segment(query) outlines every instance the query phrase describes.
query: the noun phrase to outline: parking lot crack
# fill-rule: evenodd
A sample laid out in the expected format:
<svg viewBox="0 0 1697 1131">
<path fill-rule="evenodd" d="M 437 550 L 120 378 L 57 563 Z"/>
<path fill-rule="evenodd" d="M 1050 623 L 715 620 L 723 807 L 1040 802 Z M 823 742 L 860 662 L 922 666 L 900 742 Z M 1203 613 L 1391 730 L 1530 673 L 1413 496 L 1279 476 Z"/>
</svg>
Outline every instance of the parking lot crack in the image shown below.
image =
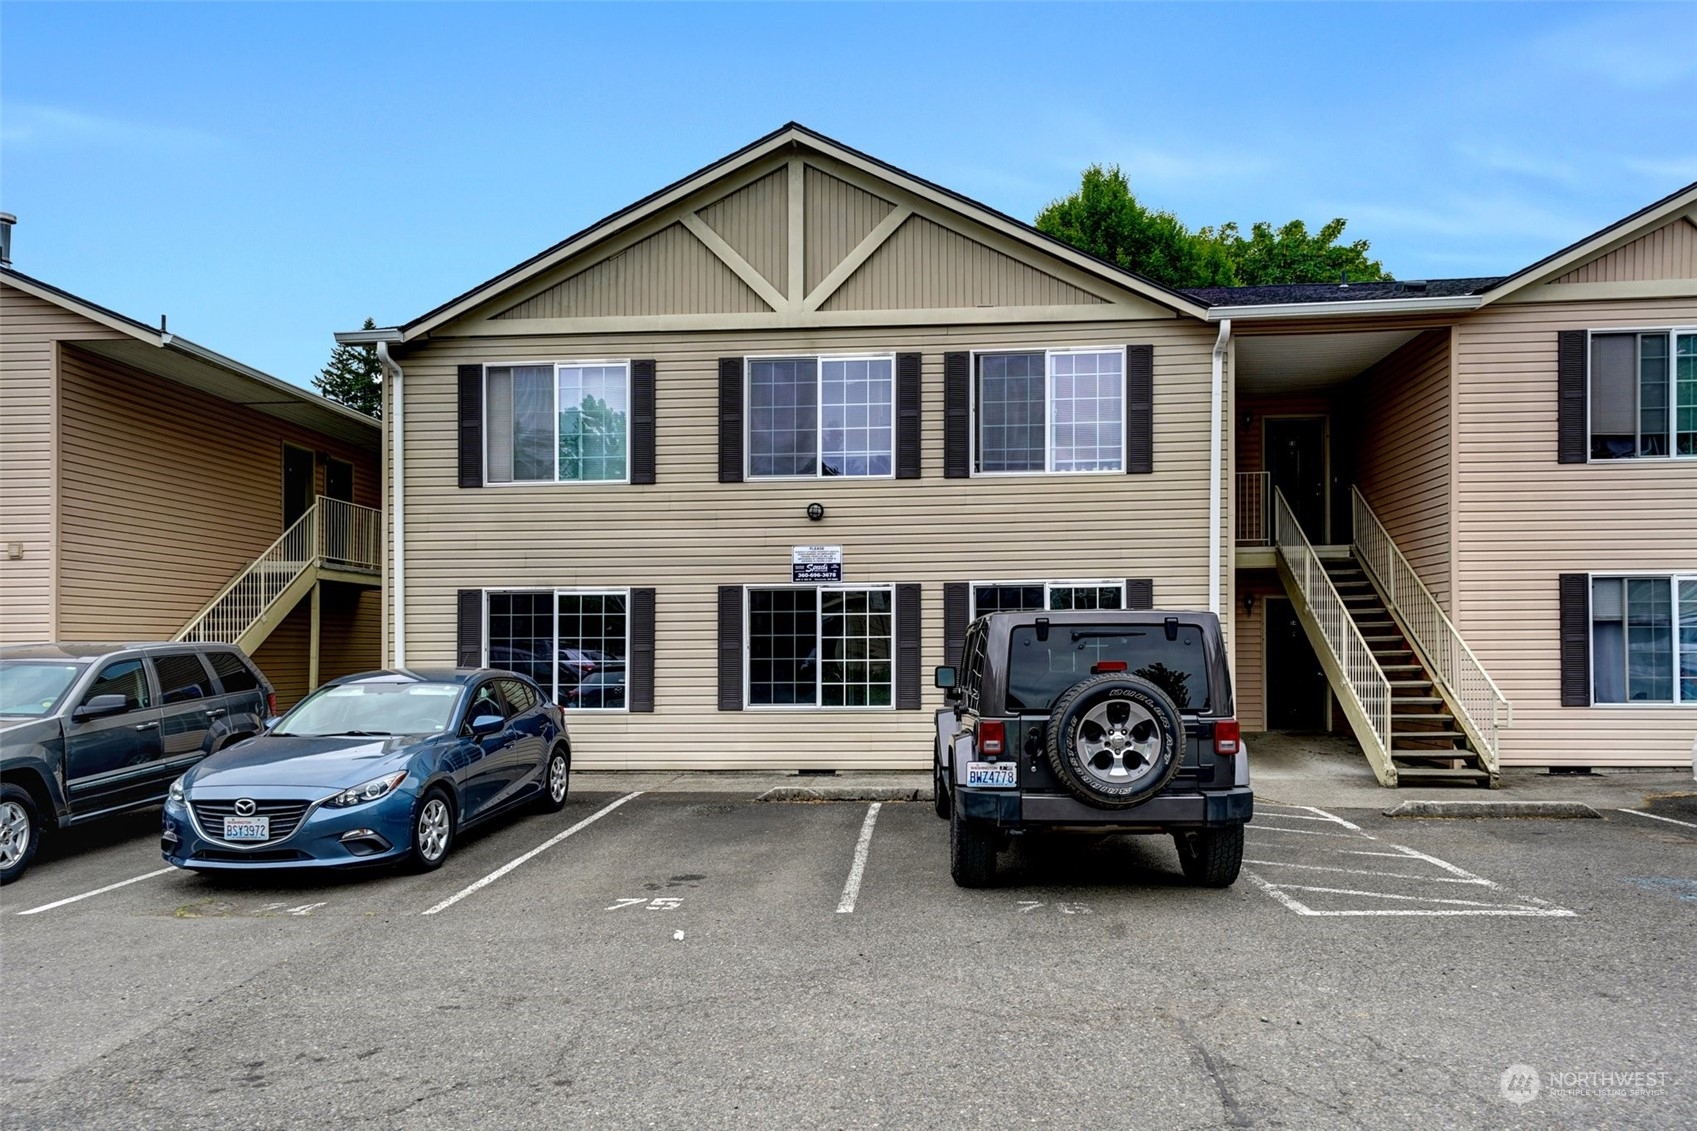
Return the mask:
<svg viewBox="0 0 1697 1131">
<path fill-rule="evenodd" d="M 1169 1023 L 1189 1047 L 1201 1066 L 1204 1074 L 1217 1093 L 1225 1119 L 1225 1125 L 1233 1127 L 1250 1127 L 1254 1122 L 1240 1105 L 1227 1076 L 1229 1067 L 1209 1049 L 1191 1023 L 1166 1011 Z"/>
</svg>

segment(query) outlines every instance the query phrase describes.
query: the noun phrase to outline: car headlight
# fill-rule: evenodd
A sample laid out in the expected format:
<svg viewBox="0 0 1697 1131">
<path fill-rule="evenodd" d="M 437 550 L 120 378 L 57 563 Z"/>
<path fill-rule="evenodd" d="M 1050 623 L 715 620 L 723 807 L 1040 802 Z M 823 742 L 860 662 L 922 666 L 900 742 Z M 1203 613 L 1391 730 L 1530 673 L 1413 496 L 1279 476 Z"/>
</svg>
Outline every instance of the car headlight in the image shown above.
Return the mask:
<svg viewBox="0 0 1697 1131">
<path fill-rule="evenodd" d="M 179 777 L 171 783 L 168 789 L 168 800 L 180 804 L 185 802 L 184 784 L 186 775 Z"/>
<path fill-rule="evenodd" d="M 324 804 L 331 807 L 347 807 L 367 803 L 383 798 L 397 788 L 407 778 L 407 771 L 404 770 L 371 780 L 345 790 L 328 799 Z"/>
</svg>

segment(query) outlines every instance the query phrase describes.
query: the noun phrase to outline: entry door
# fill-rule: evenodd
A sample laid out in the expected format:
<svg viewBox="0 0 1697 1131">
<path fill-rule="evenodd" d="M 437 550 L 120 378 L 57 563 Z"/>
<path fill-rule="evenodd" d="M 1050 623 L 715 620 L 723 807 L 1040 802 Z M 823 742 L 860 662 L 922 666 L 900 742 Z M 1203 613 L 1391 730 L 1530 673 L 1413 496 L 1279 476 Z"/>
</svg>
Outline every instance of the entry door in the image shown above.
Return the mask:
<svg viewBox="0 0 1697 1131">
<path fill-rule="evenodd" d="M 324 493 L 327 497 L 349 503 L 353 502 L 353 466 L 349 462 L 332 458 L 326 463 L 325 484 Z"/>
<path fill-rule="evenodd" d="M 1265 673 L 1267 729 L 1279 731 L 1322 732 L 1328 730 L 1330 699 L 1327 679 L 1289 600 L 1269 597 L 1265 601 L 1266 662 Z"/>
<path fill-rule="evenodd" d="M 312 451 L 290 445 L 283 445 L 283 519 L 285 531 L 305 514 L 315 501 L 315 475 L 314 456 Z"/>
<path fill-rule="evenodd" d="M 1264 421 L 1265 465 L 1270 474 L 1271 485 L 1283 493 L 1305 535 L 1316 545 L 1327 544 L 1325 439 L 1326 421 L 1324 417 L 1271 418 Z"/>
</svg>

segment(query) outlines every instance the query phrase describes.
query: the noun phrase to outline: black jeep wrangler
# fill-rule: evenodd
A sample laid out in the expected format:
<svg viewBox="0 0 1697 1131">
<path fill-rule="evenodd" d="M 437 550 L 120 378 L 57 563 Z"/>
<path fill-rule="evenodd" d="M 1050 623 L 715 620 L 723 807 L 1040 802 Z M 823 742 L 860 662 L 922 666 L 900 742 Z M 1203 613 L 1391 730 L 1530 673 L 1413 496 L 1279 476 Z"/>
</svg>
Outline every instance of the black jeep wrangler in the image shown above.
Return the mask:
<svg viewBox="0 0 1697 1131">
<path fill-rule="evenodd" d="M 938 712 L 934 768 L 936 812 L 951 823 L 951 873 L 961 887 L 984 887 L 994 881 L 997 853 L 1013 836 L 1037 829 L 1119 834 L 1171 833 L 1186 877 L 1200 886 L 1229 887 L 1241 865 L 1244 826 L 1252 816 L 1253 802 L 1218 618 L 1209 612 L 1101 611 L 998 613 L 978 618 L 965 635 L 961 666 L 936 668 L 935 684 L 946 690 L 948 707 Z"/>
</svg>

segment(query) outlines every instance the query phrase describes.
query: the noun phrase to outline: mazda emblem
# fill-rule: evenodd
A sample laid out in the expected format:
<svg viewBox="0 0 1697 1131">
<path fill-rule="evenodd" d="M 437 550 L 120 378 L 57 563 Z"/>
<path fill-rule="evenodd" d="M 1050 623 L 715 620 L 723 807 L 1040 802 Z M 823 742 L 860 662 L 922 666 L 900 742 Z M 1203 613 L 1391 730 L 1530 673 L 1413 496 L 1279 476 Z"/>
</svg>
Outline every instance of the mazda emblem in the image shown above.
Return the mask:
<svg viewBox="0 0 1697 1131">
<path fill-rule="evenodd" d="M 247 817 L 255 814 L 257 807 L 255 800 L 245 798 L 236 800 L 234 808 L 237 815 Z"/>
</svg>

